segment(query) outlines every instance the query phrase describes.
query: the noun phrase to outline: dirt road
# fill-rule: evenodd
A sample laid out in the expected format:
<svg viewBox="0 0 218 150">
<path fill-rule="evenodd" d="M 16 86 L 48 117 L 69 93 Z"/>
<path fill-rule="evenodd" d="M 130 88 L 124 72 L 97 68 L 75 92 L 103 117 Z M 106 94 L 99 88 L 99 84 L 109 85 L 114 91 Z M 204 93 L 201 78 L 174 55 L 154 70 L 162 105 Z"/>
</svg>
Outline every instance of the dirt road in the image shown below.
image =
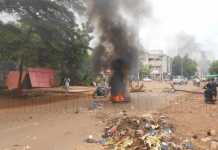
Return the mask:
<svg viewBox="0 0 218 150">
<path fill-rule="evenodd" d="M 0 113 L 0 150 L 45 150 L 100 150 L 103 148 L 99 145 L 87 144 L 84 140 L 90 135 L 97 139 L 99 138 L 105 126 L 105 122 L 112 117 L 120 114 L 124 110 L 133 115 L 139 115 L 153 111 L 157 111 L 161 109 L 164 113 L 168 113 L 172 119 L 174 119 L 178 127 L 178 132 L 186 134 L 189 130 L 186 132 L 182 132 L 184 126 L 189 123 L 189 117 L 195 117 L 190 115 L 190 111 L 183 113 L 188 116 L 182 120 L 176 120 L 177 116 L 182 119 L 182 114 L 178 112 L 174 114 L 170 111 L 179 102 L 188 102 L 189 97 L 185 96 L 187 94 L 181 93 L 172 93 L 164 92 L 169 86 L 165 83 L 154 82 L 146 84 L 147 92 L 143 93 L 134 93 L 131 95 L 132 99 L 131 103 L 123 104 L 113 104 L 108 101 L 108 99 L 96 99 L 94 100 L 89 97 L 67 97 L 63 96 L 59 101 L 53 101 L 54 97 L 49 97 L 49 103 L 37 103 L 37 100 L 31 99 L 32 104 L 27 103 L 23 103 L 23 101 L 18 99 L 13 99 L 14 103 L 9 100 L 12 104 L 8 104 L 9 107 L 1 108 Z M 96 101 L 101 104 L 101 107 L 96 109 L 89 109 L 93 107 L 93 101 Z M 1 97 L 1 101 L 7 102 L 7 97 Z M 42 97 L 37 97 L 38 101 L 42 101 Z M 18 101 L 22 104 L 17 107 Z M 201 97 L 199 97 L 199 103 L 201 103 Z M 193 126 L 200 122 L 196 121 Z M 197 128 L 195 132 L 198 132 Z"/>
</svg>

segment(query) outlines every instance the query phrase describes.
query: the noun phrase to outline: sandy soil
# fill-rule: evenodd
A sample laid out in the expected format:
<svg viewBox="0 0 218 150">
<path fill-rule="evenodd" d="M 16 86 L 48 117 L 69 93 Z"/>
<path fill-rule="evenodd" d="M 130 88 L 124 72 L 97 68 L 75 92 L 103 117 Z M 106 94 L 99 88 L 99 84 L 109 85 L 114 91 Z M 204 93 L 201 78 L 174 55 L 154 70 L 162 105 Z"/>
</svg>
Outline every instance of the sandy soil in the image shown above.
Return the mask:
<svg viewBox="0 0 218 150">
<path fill-rule="evenodd" d="M 186 138 L 194 140 L 192 141 L 199 147 L 196 149 L 200 149 L 204 150 L 209 148 L 210 140 L 206 142 L 202 140 L 208 137 L 212 140 L 218 141 L 218 104 L 212 105 L 214 104 L 205 104 L 203 100 L 203 96 L 201 95 L 187 95 L 186 99 L 184 100 L 179 100 L 175 101 L 169 106 L 161 110 L 161 112 L 165 113 L 170 119 L 174 125 L 176 130 L 176 134 L 180 136 L 182 139 Z M 216 134 L 212 137 L 207 135 L 210 130 L 214 130 Z"/>
<path fill-rule="evenodd" d="M 106 98 L 94 99 L 89 96 L 73 95 L 68 96 L 62 95 L 53 95 L 39 96 L 22 99 L 13 98 L 6 96 L 0 96 L 0 150 L 22 150 L 26 149 L 37 150 L 99 150 L 104 149 L 98 145 L 88 144 L 84 141 L 89 135 L 93 135 L 94 138 L 99 139 L 102 132 L 108 119 L 119 115 L 124 110 L 133 115 L 140 115 L 151 112 L 158 111 L 168 114 L 176 126 L 178 134 L 185 137 L 195 134 L 199 134 L 199 136 L 203 136 L 208 129 L 218 129 L 218 112 L 217 105 L 211 106 L 206 106 L 203 102 L 202 95 L 189 95 L 180 92 L 176 93 L 171 93 L 169 84 L 164 82 L 150 82 L 145 84 L 146 92 L 140 93 L 131 93 L 132 100 L 130 103 L 122 104 L 113 104 Z M 94 100 L 101 103 L 102 107 L 97 109 L 90 109 Z M 199 89 L 188 85 L 188 86 L 177 88 L 184 88 L 192 90 L 201 90 Z"/>
</svg>

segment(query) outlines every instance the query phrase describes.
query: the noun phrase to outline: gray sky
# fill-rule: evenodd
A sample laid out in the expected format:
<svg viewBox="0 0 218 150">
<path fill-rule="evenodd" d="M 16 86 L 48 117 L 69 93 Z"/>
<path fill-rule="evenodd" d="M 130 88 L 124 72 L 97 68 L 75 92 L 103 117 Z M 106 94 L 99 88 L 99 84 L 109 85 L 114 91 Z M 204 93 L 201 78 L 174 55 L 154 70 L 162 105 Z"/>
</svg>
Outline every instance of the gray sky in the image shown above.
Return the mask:
<svg viewBox="0 0 218 150">
<path fill-rule="evenodd" d="M 208 56 L 212 59 L 218 58 L 218 16 L 217 18 L 218 11 L 217 7 L 218 5 L 218 1 L 214 0 L 150 0 L 153 10 L 153 18 L 145 21 L 144 22 L 141 27 L 140 34 L 141 41 L 146 49 L 163 49 L 166 53 L 170 47 L 171 47 L 177 33 L 184 32 L 194 37 L 204 51 L 208 52 Z"/>
<path fill-rule="evenodd" d="M 146 49 L 162 49 L 167 53 L 171 54 L 172 50 L 168 50 L 174 48 L 173 44 L 175 41 L 176 35 L 182 32 L 186 33 L 194 37 L 196 41 L 200 46 L 202 50 L 206 51 L 210 59 L 218 59 L 218 16 L 217 18 L 218 11 L 217 7 L 218 5 L 218 1 L 214 0 L 147 0 L 151 2 L 152 12 L 152 17 L 148 19 L 141 21 L 140 32 L 140 38 L 141 42 Z M 13 21 L 15 17 L 7 15 L 3 13 L 4 14 L 0 14 L 0 19 L 5 22 L 9 21 Z"/>
</svg>

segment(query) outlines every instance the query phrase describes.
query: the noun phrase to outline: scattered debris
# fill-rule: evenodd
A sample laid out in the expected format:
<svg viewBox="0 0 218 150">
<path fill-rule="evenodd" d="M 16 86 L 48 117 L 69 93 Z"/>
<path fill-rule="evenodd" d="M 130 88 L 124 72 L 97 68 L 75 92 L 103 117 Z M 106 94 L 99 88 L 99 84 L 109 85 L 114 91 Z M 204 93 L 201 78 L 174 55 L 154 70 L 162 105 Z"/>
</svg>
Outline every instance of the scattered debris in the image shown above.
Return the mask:
<svg viewBox="0 0 218 150">
<path fill-rule="evenodd" d="M 197 136 L 196 134 L 191 137 L 194 139 L 198 139 L 198 134 Z"/>
<path fill-rule="evenodd" d="M 31 146 L 27 145 L 22 145 L 16 144 L 12 146 L 15 147 L 22 147 L 24 149 L 22 150 L 27 150 L 31 149 Z"/>
<path fill-rule="evenodd" d="M 151 114 L 147 114 L 140 117 L 130 117 L 127 115 L 121 116 L 123 117 L 113 119 L 109 122 L 107 127 L 106 127 L 103 136 L 102 134 L 102 138 L 99 143 L 103 145 L 105 149 L 112 150 L 143 150 L 141 149 L 148 150 L 171 150 L 193 149 L 193 145 L 191 141 L 190 140 L 186 140 L 178 144 L 178 139 L 175 138 L 174 134 L 174 130 L 173 126 L 169 122 L 167 117 L 165 116 L 158 117 L 158 119 L 155 119 Z"/>
<path fill-rule="evenodd" d="M 134 93 L 139 92 L 144 92 L 145 91 L 144 88 L 144 84 L 143 83 L 139 83 L 139 81 L 137 85 L 134 85 L 133 82 L 130 82 L 130 92 Z"/>
<path fill-rule="evenodd" d="M 193 91 L 186 90 L 180 89 L 176 89 L 174 85 L 171 83 L 170 84 L 172 90 L 170 91 L 175 92 L 183 92 L 193 94 L 205 94 L 203 92 Z"/>
<path fill-rule="evenodd" d="M 216 136 L 216 130 L 211 129 L 211 131 L 210 129 L 207 133 L 208 136 Z"/>
<path fill-rule="evenodd" d="M 191 141 L 192 140 L 187 139 L 183 141 L 183 145 L 182 143 L 184 149 L 191 150 L 193 149 L 193 145 Z"/>
<path fill-rule="evenodd" d="M 102 109 L 103 107 L 103 102 L 99 101 L 92 101 L 90 104 L 90 108 L 88 109 L 92 110 L 97 109 Z"/>
<path fill-rule="evenodd" d="M 13 147 L 20 147 L 24 145 L 14 144 Z"/>
<path fill-rule="evenodd" d="M 201 138 L 201 141 L 206 143 L 207 142 L 211 141 L 211 137 L 204 137 L 206 138 Z"/>
<path fill-rule="evenodd" d="M 218 142 L 214 141 L 213 140 L 210 144 L 210 150 L 217 150 L 218 148 Z"/>
<path fill-rule="evenodd" d="M 92 135 L 88 135 L 90 136 L 85 140 L 86 142 L 91 144 L 94 143 L 98 143 L 98 141 L 92 138 L 94 137 Z"/>
</svg>

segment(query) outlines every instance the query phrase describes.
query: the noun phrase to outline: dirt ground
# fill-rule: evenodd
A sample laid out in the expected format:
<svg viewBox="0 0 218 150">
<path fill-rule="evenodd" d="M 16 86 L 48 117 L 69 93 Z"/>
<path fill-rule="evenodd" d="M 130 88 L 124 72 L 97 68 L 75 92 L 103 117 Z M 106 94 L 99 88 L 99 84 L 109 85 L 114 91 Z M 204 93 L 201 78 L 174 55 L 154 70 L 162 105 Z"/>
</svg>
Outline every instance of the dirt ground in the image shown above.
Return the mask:
<svg viewBox="0 0 218 150">
<path fill-rule="evenodd" d="M 154 81 L 145 83 L 145 92 L 131 94 L 131 102 L 123 104 L 114 104 L 109 101 L 109 98 L 104 98 L 94 99 L 89 95 L 79 93 L 71 95 L 59 94 L 36 95 L 32 97 L 20 98 L 15 98 L 8 96 L 0 96 L 0 150 L 84 150 L 99 150 L 104 149 L 99 145 L 91 144 L 87 144 L 84 140 L 90 135 L 97 139 L 99 139 L 108 119 L 118 116 L 125 110 L 129 115 L 141 115 L 152 112 L 160 112 L 168 115 L 173 122 L 176 128 L 176 133 L 182 137 L 190 137 L 197 136 L 196 141 L 203 150 L 206 147 L 208 143 L 202 143 L 200 139 L 206 136 L 209 129 L 212 129 L 218 131 L 218 105 L 205 105 L 203 102 L 203 95 L 197 94 L 193 95 L 180 92 L 171 93 L 169 84 L 165 82 L 158 82 Z M 181 86 L 175 88 L 197 91 L 202 91 L 202 89 L 191 85 Z M 93 108 L 93 101 L 102 104 L 97 108 Z"/>
<path fill-rule="evenodd" d="M 160 112 L 165 113 L 170 119 L 176 128 L 176 135 L 177 135 L 184 139 L 186 138 L 191 139 L 193 143 L 195 143 L 198 147 L 197 149 L 207 150 L 209 146 L 212 139 L 213 140 L 217 141 L 218 139 L 218 106 L 216 103 L 215 105 L 211 104 L 204 104 L 202 95 L 194 95 L 188 94 L 185 100 L 179 100 L 175 101 L 170 105 L 161 110 Z M 208 134 L 211 130 L 215 131 L 215 135 L 212 136 L 208 136 Z M 209 138 L 210 140 L 206 139 Z"/>
</svg>

